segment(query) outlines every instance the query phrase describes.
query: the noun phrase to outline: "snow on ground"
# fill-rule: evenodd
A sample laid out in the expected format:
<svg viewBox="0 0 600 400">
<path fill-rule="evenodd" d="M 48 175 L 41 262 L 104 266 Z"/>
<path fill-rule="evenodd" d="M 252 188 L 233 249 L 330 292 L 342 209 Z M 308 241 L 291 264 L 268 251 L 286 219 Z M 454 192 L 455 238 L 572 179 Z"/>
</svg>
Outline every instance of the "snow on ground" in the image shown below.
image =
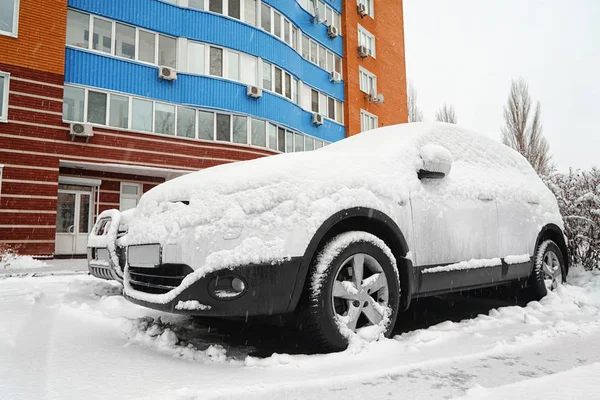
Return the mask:
<svg viewBox="0 0 600 400">
<path fill-rule="evenodd" d="M 41 260 L 34 259 L 33 257 L 24 255 L 18 255 L 8 252 L 4 252 L 6 253 L 0 254 L 0 270 L 7 270 L 32 269 L 36 268 L 47 267 L 48 265 L 47 263 Z"/>
<path fill-rule="evenodd" d="M 480 298 L 470 299 L 455 297 L 450 301 L 460 303 L 456 310 L 484 310 L 480 316 L 462 320 L 463 313 L 445 308 L 437 323 L 419 330 L 411 326 L 410 315 L 415 313 L 417 324 L 429 318 L 439 304 L 449 304 L 448 300 L 418 302 L 405 317 L 400 315 L 395 338 L 364 345 L 361 351 L 322 355 L 284 354 L 297 351 L 291 341 L 278 343 L 281 349 L 273 354 L 272 341 L 283 335 L 272 328 L 234 335 L 205 322 L 163 313 L 133 305 L 122 298 L 120 284 L 80 275 L 10 278 L 0 280 L 0 398 L 36 399 L 81 398 L 120 398 L 231 399 L 343 399 L 400 398 L 439 399 L 447 398 L 486 399 L 512 398 L 517 391 L 530 399 L 545 398 L 594 398 L 600 390 L 599 370 L 600 354 L 600 273 L 572 270 L 567 285 L 539 302 L 496 308 L 502 301 Z M 257 357 L 257 352 L 270 354 L 265 358 Z"/>
</svg>

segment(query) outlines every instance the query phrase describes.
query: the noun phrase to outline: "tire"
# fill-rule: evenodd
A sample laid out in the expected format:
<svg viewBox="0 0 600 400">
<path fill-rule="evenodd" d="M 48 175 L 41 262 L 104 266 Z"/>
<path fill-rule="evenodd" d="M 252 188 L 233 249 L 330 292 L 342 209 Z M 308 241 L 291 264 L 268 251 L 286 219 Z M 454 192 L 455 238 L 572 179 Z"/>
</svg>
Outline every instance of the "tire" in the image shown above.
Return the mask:
<svg viewBox="0 0 600 400">
<path fill-rule="evenodd" d="M 372 234 L 354 231 L 338 235 L 328 242 L 313 262 L 310 272 L 310 284 L 308 300 L 308 333 L 321 351 L 341 351 L 347 348 L 352 334 L 368 326 L 374 327 L 376 337 L 380 332 L 389 338 L 397 317 L 400 294 L 400 288 L 395 258 L 384 242 Z M 359 288 L 356 282 L 362 264 L 363 277 Z"/>
<path fill-rule="evenodd" d="M 567 272 L 565 267 L 563 255 L 557 244 L 551 240 L 545 240 L 537 247 L 534 259 L 534 265 L 532 273 L 529 279 L 529 284 L 534 298 L 538 300 L 547 295 L 549 290 L 553 291 L 566 282 L 566 278 Z"/>
</svg>

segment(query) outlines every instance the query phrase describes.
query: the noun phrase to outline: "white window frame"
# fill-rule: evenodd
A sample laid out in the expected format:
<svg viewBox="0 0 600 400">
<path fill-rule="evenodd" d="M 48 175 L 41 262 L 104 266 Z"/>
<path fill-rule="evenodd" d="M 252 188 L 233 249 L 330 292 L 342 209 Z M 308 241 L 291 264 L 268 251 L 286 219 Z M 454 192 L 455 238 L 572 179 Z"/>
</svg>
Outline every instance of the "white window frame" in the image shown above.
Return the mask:
<svg viewBox="0 0 600 400">
<path fill-rule="evenodd" d="M 364 4 L 367 10 L 368 16 L 372 18 L 373 19 L 375 18 L 374 11 L 374 0 L 357 0 L 357 5 L 362 4 Z"/>
<path fill-rule="evenodd" d="M 122 200 L 125 199 L 135 199 L 136 201 L 136 208 L 139 203 L 142 194 L 143 188 L 142 184 L 138 183 L 130 182 L 120 182 L 120 193 L 119 206 L 119 210 L 122 211 Z M 123 193 L 123 187 L 125 186 L 136 186 L 138 189 L 137 195 Z"/>
<path fill-rule="evenodd" d="M 217 142 L 216 133 L 216 114 L 228 115 L 230 119 L 236 116 L 240 116 L 248 118 L 247 127 L 247 132 L 248 144 L 238 144 L 232 142 L 233 128 L 233 122 L 230 123 L 229 136 L 229 140 L 225 143 L 232 143 L 238 145 L 251 146 L 257 148 L 264 148 L 251 144 L 251 120 L 254 119 L 264 121 L 267 127 L 269 123 L 288 131 L 304 135 L 304 133 L 295 130 L 291 130 L 284 126 L 278 124 L 274 121 L 253 116 L 249 116 L 226 112 L 216 112 L 212 110 L 161 101 L 133 95 L 121 92 L 117 92 L 94 88 L 85 86 L 66 84 L 65 87 L 79 88 L 84 90 L 84 99 L 83 120 L 87 121 L 88 99 L 89 90 L 90 91 L 106 94 L 107 98 L 106 117 L 105 124 L 100 124 L 92 123 L 92 125 L 122 131 L 139 132 L 143 134 L 155 135 L 161 137 L 176 138 L 186 140 L 196 140 L 207 141 L 199 138 L 199 112 L 205 112 L 213 114 L 213 131 L 212 140 Z M 133 103 L 134 99 L 150 102 L 152 105 L 152 123 L 149 131 L 146 131 L 133 129 Z M 127 97 L 128 101 L 128 126 L 124 128 L 110 126 L 111 102 L 112 95 Z M 157 133 L 155 124 L 156 116 L 156 102 L 174 107 L 174 112 L 173 135 Z M 195 110 L 195 134 L 193 138 L 186 137 L 177 135 L 178 129 L 178 114 L 180 106 Z M 295 78 L 294 75 L 288 73 L 292 80 L 292 98 L 294 98 L 294 90 L 297 90 L 293 84 Z M 285 70 L 282 69 L 282 88 L 285 92 Z M 286 99 L 290 102 L 290 99 L 273 91 L 271 93 Z M 274 64 L 271 63 L 271 73 L 274 74 Z M 63 119 L 67 123 L 76 122 Z M 265 149 L 269 149 L 267 140 Z M 317 91 L 320 95 L 324 94 Z M 263 59 L 259 59 L 261 63 Z M 260 78 L 262 81 L 262 74 Z"/>
<path fill-rule="evenodd" d="M 0 29 L 0 35 L 2 35 L 17 38 L 18 36 L 19 14 L 20 4 L 20 0 L 10 0 L 8 1 L 13 1 L 14 5 L 13 16 L 13 29 L 12 31 L 8 31 Z"/>
<path fill-rule="evenodd" d="M 379 125 L 378 120 L 378 116 L 367 111 L 362 109 L 360 109 L 361 125 L 361 132 L 364 132 L 364 125 L 363 118 L 368 118 L 374 122 L 374 129 L 378 128 Z"/>
<path fill-rule="evenodd" d="M 179 40 L 177 37 L 142 28 L 123 22 L 110 19 L 94 14 L 70 8 L 68 9 L 84 14 L 88 15 L 88 28 L 89 36 L 87 48 L 67 44 L 67 47 L 71 47 L 75 49 L 88 51 L 93 53 L 122 59 L 146 65 L 161 66 L 159 62 L 159 55 L 160 49 L 159 45 L 161 36 L 176 40 L 175 59 L 175 69 L 179 68 L 182 62 L 180 53 L 177 48 Z M 116 23 L 135 28 L 135 54 L 133 59 L 116 55 Z M 111 23 L 112 41 L 110 53 L 93 49 L 94 23 L 93 25 L 94 17 Z M 139 32 L 154 33 L 155 47 L 154 63 L 146 62 L 139 59 Z M 183 64 L 186 65 L 185 61 Z"/>
<path fill-rule="evenodd" d="M 358 41 L 359 45 L 362 45 L 366 47 L 371 57 L 376 58 L 376 39 L 374 35 L 364 28 L 359 24 L 358 25 Z M 365 36 L 364 37 L 370 39 L 371 46 L 368 46 L 366 42 L 365 44 L 363 40 L 363 34 Z"/>
<path fill-rule="evenodd" d="M 2 103 L 3 105 L 1 110 L 0 108 L 0 122 L 8 122 L 8 107 L 9 95 L 10 77 L 10 73 L 0 71 L 0 75 L 4 78 L 5 82 L 3 91 L 0 95 L 3 99 Z"/>
<path fill-rule="evenodd" d="M 377 76 L 369 71 L 365 68 L 361 66 L 359 66 L 359 82 L 360 90 L 365 93 L 369 95 L 371 94 L 368 88 L 364 88 L 363 85 L 363 76 L 367 77 L 367 81 L 372 78 L 374 92 L 377 93 Z"/>
</svg>

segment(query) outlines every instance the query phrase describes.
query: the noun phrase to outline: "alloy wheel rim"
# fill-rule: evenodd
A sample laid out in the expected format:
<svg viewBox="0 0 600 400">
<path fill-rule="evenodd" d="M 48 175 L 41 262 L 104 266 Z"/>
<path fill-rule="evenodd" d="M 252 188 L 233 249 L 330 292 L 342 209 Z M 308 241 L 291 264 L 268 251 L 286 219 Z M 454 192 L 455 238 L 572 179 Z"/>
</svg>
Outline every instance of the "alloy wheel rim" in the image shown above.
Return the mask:
<svg viewBox="0 0 600 400">
<path fill-rule="evenodd" d="M 562 282 L 562 271 L 559 259 L 556 253 L 552 250 L 548 250 L 544 255 L 542 261 L 542 270 L 543 278 L 547 288 L 551 290 L 555 290 Z"/>
<path fill-rule="evenodd" d="M 389 287 L 386 275 L 381 266 L 372 256 L 362 253 L 357 253 L 346 259 L 338 270 L 334 282 L 331 298 L 331 302 L 334 314 L 338 320 L 354 332 L 358 329 L 367 326 L 380 324 L 386 316 L 386 311 L 389 301 Z"/>
</svg>

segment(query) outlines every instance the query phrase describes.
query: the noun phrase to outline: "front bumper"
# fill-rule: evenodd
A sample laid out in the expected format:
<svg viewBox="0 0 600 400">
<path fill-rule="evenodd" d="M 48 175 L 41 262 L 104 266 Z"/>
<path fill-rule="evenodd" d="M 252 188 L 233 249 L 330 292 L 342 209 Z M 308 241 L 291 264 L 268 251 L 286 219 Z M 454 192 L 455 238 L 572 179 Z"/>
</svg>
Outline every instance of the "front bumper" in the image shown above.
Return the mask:
<svg viewBox="0 0 600 400">
<path fill-rule="evenodd" d="M 115 280 L 119 282 L 123 282 L 123 278 L 121 266 L 116 266 L 112 261 L 108 248 L 98 248 L 88 247 L 87 252 L 87 263 L 90 274 L 98 278 L 109 280 Z"/>
<path fill-rule="evenodd" d="M 138 285 L 136 290 L 129 289 L 124 291 L 125 298 L 133 303 L 161 311 L 180 314 L 205 316 L 210 317 L 233 317 L 266 316 L 281 314 L 289 312 L 290 301 L 296 285 L 296 279 L 302 258 L 297 257 L 275 264 L 269 264 L 249 265 L 215 271 L 201 278 L 182 291 L 172 300 L 164 303 L 140 300 L 135 295 L 138 291 L 144 294 L 144 298 L 148 298 L 148 292 Z M 239 297 L 231 298 L 217 298 L 212 292 L 209 286 L 218 278 L 234 276 L 238 277 L 245 282 L 245 290 Z M 177 307 L 182 302 L 195 302 L 201 303 L 202 308 L 188 309 Z M 170 268 L 167 264 L 159 268 Z"/>
</svg>

